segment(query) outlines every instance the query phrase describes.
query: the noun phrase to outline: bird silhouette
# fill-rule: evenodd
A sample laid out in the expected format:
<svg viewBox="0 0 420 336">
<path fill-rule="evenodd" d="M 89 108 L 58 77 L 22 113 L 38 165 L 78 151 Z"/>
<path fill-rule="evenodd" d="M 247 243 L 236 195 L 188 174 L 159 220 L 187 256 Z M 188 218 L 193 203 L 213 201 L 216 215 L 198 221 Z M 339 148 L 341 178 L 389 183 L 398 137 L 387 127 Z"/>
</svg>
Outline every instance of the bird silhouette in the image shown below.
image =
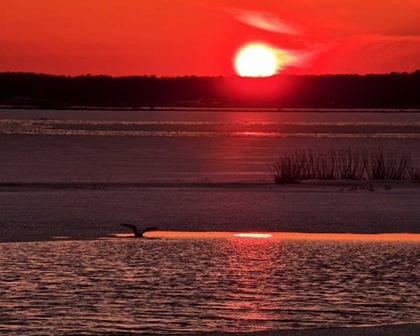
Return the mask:
<svg viewBox="0 0 420 336">
<path fill-rule="evenodd" d="M 124 223 L 120 224 L 125 227 L 127 227 L 133 230 L 134 234 L 134 236 L 138 238 L 143 238 L 144 236 L 142 235 L 146 232 L 159 230 L 158 229 L 158 227 L 148 227 L 144 229 L 141 231 L 139 231 L 137 227 L 134 225 Z"/>
</svg>

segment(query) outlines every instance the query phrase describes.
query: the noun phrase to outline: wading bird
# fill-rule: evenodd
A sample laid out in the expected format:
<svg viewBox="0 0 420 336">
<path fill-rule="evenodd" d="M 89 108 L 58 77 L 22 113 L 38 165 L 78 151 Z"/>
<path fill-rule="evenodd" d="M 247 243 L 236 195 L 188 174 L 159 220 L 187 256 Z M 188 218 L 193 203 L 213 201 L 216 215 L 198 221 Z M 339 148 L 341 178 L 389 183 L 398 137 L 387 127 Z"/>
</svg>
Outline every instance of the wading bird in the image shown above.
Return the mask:
<svg viewBox="0 0 420 336">
<path fill-rule="evenodd" d="M 140 232 L 136 226 L 134 225 L 122 223 L 121 225 L 125 227 L 127 227 L 133 230 L 134 234 L 135 237 L 139 238 L 143 238 L 143 234 L 146 232 L 159 230 L 158 229 L 158 227 L 148 227 L 143 230 Z"/>
</svg>

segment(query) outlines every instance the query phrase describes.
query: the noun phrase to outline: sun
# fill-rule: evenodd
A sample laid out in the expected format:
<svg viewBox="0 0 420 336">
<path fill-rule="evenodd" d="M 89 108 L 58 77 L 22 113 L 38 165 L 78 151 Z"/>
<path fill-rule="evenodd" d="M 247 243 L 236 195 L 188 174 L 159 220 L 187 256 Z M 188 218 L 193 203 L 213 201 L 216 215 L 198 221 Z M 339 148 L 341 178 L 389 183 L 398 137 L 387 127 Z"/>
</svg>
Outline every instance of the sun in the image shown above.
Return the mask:
<svg viewBox="0 0 420 336">
<path fill-rule="evenodd" d="M 278 65 L 276 56 L 273 50 L 269 47 L 265 45 L 261 44 L 251 44 L 244 47 L 240 50 L 236 56 L 235 60 L 235 64 L 236 70 L 239 75 L 243 77 L 266 77 L 274 75 L 276 73 Z"/>
</svg>

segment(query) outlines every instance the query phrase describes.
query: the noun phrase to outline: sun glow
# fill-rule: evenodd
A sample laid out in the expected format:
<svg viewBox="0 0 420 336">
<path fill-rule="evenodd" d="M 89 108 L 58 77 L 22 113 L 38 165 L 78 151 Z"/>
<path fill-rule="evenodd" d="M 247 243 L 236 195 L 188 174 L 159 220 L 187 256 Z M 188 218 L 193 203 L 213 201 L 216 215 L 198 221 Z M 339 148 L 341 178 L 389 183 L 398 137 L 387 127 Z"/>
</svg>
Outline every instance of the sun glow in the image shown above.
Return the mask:
<svg viewBox="0 0 420 336">
<path fill-rule="evenodd" d="M 240 50 L 236 57 L 235 62 L 236 71 L 240 76 L 245 77 L 266 77 L 274 75 L 276 72 L 278 67 L 277 58 L 274 51 L 269 47 L 262 44 L 252 44 L 246 46 Z"/>
<path fill-rule="evenodd" d="M 255 238 L 259 239 L 270 238 L 274 236 L 272 234 L 264 233 L 238 233 L 233 235 L 236 237 L 247 238 Z"/>
</svg>

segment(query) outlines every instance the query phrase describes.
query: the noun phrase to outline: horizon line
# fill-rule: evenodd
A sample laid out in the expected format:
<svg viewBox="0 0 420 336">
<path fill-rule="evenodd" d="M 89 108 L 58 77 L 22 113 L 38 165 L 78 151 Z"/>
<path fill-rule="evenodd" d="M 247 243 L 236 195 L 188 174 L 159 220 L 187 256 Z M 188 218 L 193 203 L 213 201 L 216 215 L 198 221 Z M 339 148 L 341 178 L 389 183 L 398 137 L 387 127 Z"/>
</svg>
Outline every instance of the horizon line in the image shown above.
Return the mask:
<svg viewBox="0 0 420 336">
<path fill-rule="evenodd" d="M 75 75 L 56 74 L 39 72 L 17 71 L 0 71 L 0 75 L 10 74 L 25 75 L 33 75 L 53 77 L 78 78 L 83 77 L 103 77 L 116 79 L 123 78 L 145 78 L 166 79 L 189 78 L 209 78 L 216 79 L 214 78 L 235 79 L 261 80 L 272 79 L 278 77 L 314 77 L 345 76 L 355 76 L 359 77 L 376 76 L 406 75 L 413 75 L 420 74 L 420 68 L 411 72 L 398 72 L 376 73 L 356 74 L 358 73 L 342 73 L 308 74 L 289 74 L 285 73 L 264 77 L 250 77 L 235 75 L 217 75 L 211 76 L 207 75 L 203 76 L 197 75 L 188 75 L 166 76 L 160 76 L 147 74 L 141 75 L 117 75 L 117 76 L 105 74 L 88 74 L 90 73 Z"/>
</svg>

